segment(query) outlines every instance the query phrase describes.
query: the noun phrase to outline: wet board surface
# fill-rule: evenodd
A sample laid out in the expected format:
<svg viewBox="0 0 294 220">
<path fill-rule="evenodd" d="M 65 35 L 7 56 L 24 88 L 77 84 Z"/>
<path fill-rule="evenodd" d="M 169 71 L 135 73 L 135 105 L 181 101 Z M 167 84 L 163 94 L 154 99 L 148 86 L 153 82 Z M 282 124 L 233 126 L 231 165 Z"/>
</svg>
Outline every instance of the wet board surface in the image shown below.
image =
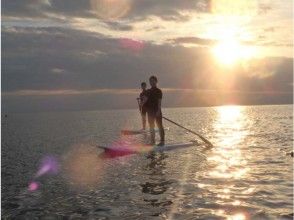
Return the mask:
<svg viewBox="0 0 294 220">
<path fill-rule="evenodd" d="M 132 135 L 145 134 L 149 134 L 150 132 L 150 130 L 144 130 L 141 129 L 137 130 L 121 130 L 121 134 L 124 135 Z M 155 128 L 155 132 L 157 132 L 160 130 L 156 129 Z"/>
</svg>

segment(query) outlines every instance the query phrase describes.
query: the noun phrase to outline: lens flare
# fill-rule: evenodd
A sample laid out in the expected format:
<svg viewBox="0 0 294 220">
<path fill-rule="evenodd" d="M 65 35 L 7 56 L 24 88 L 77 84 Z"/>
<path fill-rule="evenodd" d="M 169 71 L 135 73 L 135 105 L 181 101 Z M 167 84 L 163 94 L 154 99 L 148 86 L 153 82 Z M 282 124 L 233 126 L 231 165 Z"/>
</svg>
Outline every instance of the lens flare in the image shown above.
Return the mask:
<svg viewBox="0 0 294 220">
<path fill-rule="evenodd" d="M 31 181 L 28 187 L 28 190 L 32 192 L 37 190 L 39 188 L 39 184 L 37 182 L 33 181 L 32 183 Z"/>
<path fill-rule="evenodd" d="M 42 176 L 46 174 L 57 174 L 59 168 L 57 160 L 54 156 L 45 156 L 42 160 L 38 171 L 37 172 L 34 178 L 35 179 Z M 38 190 L 40 185 L 39 183 L 34 180 L 35 181 L 30 182 L 28 188 L 28 190 L 32 192 Z"/>
<path fill-rule="evenodd" d="M 57 159 L 53 156 L 47 156 L 43 158 L 39 169 L 35 177 L 39 177 L 47 173 L 48 174 L 56 174 L 58 171 L 58 164 Z"/>
<path fill-rule="evenodd" d="M 131 1 L 129 0 L 91 0 L 90 2 L 92 11 L 96 14 L 97 17 L 106 20 L 115 20 L 126 16 L 130 10 L 131 6 Z"/>
<path fill-rule="evenodd" d="M 122 48 L 127 49 L 133 52 L 137 52 L 141 51 L 144 47 L 144 43 L 141 41 L 131 39 L 127 38 L 123 38 L 119 40 L 119 43 Z"/>
<path fill-rule="evenodd" d="M 98 184 L 100 179 L 103 175 L 103 164 L 102 160 L 97 153 L 97 149 L 89 145 L 85 144 L 81 144 L 79 145 L 75 145 L 67 154 L 65 159 L 64 168 L 70 184 L 75 187 L 88 187 L 94 186 Z"/>
</svg>

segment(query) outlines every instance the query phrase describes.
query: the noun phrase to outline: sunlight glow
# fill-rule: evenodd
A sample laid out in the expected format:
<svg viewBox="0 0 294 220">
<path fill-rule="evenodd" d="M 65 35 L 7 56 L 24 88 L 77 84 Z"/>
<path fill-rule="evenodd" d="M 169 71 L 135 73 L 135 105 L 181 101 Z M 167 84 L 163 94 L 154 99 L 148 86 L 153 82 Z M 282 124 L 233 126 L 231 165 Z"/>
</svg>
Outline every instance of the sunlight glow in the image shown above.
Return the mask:
<svg viewBox="0 0 294 220">
<path fill-rule="evenodd" d="M 252 16 L 256 15 L 258 8 L 258 4 L 256 0 L 249 0 L 251 1 L 245 0 L 211 0 L 210 3 L 210 11 L 215 14 L 225 15 L 230 16 Z"/>
<path fill-rule="evenodd" d="M 243 27 L 246 22 L 242 17 L 236 17 L 221 15 L 219 15 L 215 25 L 205 34 L 209 38 L 216 39 L 218 43 L 211 48 L 211 51 L 214 56 L 216 60 L 225 65 L 231 65 L 237 62 L 245 61 L 256 56 L 257 56 L 257 47 L 252 45 L 244 42 L 254 42 L 255 37 L 249 30 Z"/>
<path fill-rule="evenodd" d="M 215 46 L 212 50 L 213 54 L 217 60 L 218 61 L 222 64 L 229 65 L 231 65 L 239 61 L 246 60 L 253 57 L 254 53 L 254 49 L 250 47 L 242 45 L 237 41 L 235 40 L 229 39 L 221 42 Z"/>
<path fill-rule="evenodd" d="M 246 216 L 244 214 L 240 213 L 236 214 L 232 216 L 230 216 L 226 219 L 231 220 L 245 220 L 246 218 Z"/>
</svg>

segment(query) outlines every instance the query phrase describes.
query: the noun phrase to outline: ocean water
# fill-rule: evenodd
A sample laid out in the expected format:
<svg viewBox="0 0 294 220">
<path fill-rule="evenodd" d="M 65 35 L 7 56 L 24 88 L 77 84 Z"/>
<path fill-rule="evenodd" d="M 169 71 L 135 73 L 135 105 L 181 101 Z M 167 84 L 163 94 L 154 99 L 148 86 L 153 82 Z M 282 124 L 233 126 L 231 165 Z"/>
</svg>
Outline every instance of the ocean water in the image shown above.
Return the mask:
<svg viewBox="0 0 294 220">
<path fill-rule="evenodd" d="M 282 105 L 280 106 L 232 106 L 201 108 L 171 108 L 162 110 L 165 116 L 203 135 L 213 143 L 214 147 L 209 149 L 202 145 L 167 152 L 127 155 L 119 157 L 108 157 L 97 145 L 115 145 L 148 142 L 148 135 L 120 136 L 120 129 L 140 129 L 140 118 L 137 110 L 93 111 L 77 112 L 18 114 L 8 114 L 8 118 L 2 115 L 1 177 L 2 219 L 233 219 L 237 220 L 250 219 L 293 219 L 293 159 L 288 153 L 292 151 L 293 141 L 293 105 Z M 197 137 L 165 121 L 164 125 L 170 129 L 166 133 L 166 143 L 177 143 L 197 139 Z"/>
</svg>

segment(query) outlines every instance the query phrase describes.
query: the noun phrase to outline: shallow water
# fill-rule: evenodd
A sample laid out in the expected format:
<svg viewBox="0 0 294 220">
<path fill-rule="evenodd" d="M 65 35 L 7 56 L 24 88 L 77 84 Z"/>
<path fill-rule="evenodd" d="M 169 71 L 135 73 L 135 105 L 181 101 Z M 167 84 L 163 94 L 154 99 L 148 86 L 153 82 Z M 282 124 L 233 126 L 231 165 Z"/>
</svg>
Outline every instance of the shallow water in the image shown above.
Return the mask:
<svg viewBox="0 0 294 220">
<path fill-rule="evenodd" d="M 148 141 L 148 137 L 139 136 L 125 137 L 120 136 L 120 130 L 124 128 L 140 128 L 140 120 L 137 110 L 98 111 L 84 112 L 18 114 L 9 114 L 7 118 L 2 116 L 2 218 L 33 219 L 107 219 L 293 219 L 293 158 L 286 154 L 292 151 L 293 139 L 293 130 L 292 105 L 285 106 L 254 106 L 240 107 L 236 106 L 203 108 L 178 108 L 164 109 L 165 116 L 204 135 L 214 144 L 214 148 L 208 150 L 203 146 L 199 146 L 166 152 L 131 155 L 109 158 L 95 145 L 117 145 L 123 142 L 139 143 Z M 169 123 L 164 122 L 170 129 L 166 133 L 166 143 L 185 142 L 196 137 Z M 43 175 L 36 177 L 41 162 L 47 155 L 58 162 L 58 172 L 54 173 L 47 170 Z M 29 190 L 28 185 L 33 180 L 39 188 Z"/>
</svg>

